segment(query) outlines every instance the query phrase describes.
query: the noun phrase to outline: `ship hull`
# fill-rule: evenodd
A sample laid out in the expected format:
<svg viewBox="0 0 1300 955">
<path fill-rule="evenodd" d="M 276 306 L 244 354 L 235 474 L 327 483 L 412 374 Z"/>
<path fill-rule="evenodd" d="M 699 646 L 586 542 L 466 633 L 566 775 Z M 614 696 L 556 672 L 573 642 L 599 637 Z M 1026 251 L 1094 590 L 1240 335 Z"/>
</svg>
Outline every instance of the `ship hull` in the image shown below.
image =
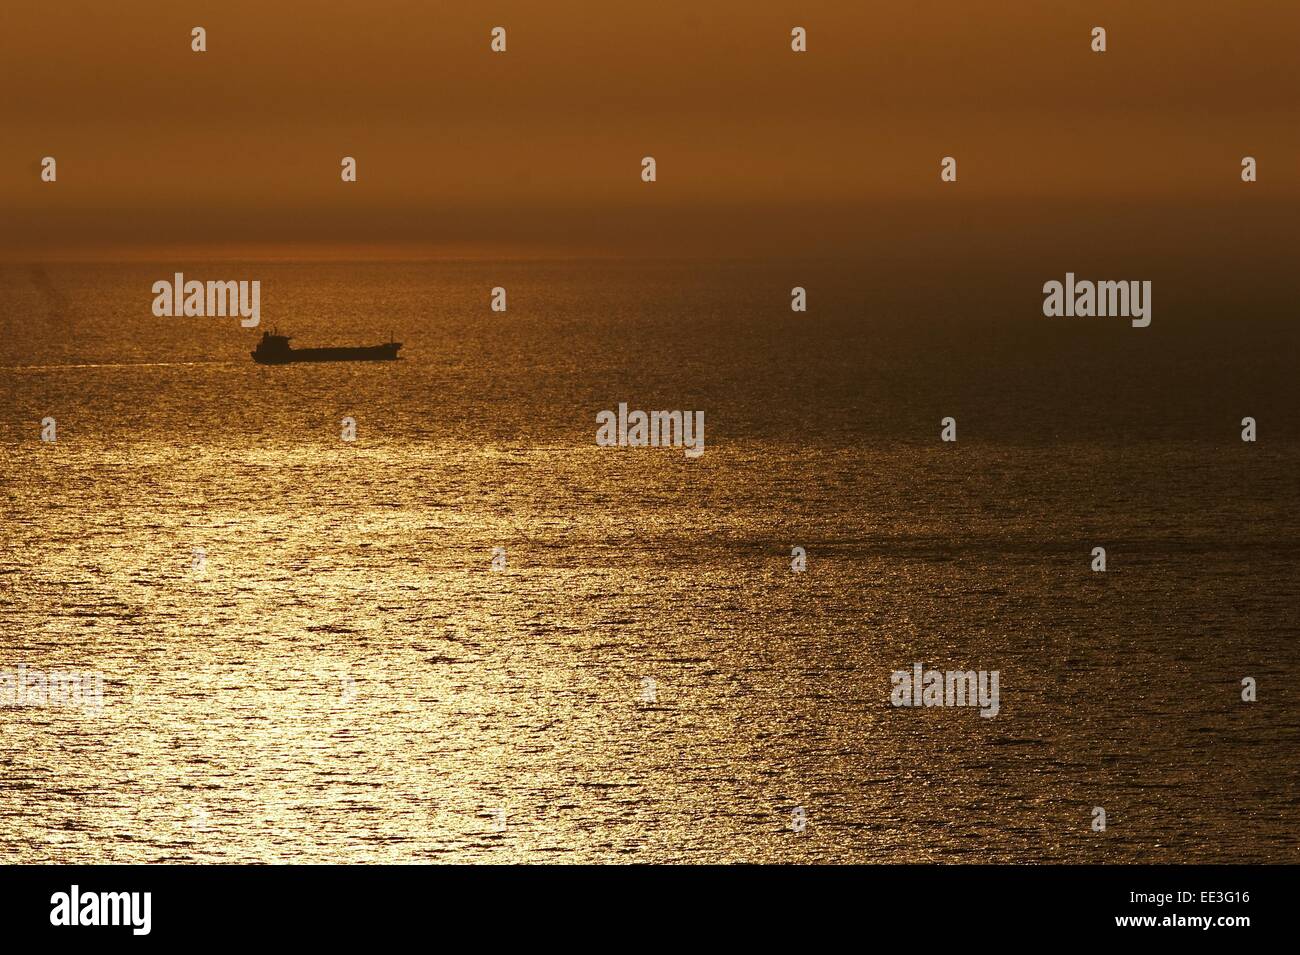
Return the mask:
<svg viewBox="0 0 1300 955">
<path fill-rule="evenodd" d="M 398 351 L 401 347 L 401 343 L 391 343 L 382 345 L 363 347 L 315 348 L 279 350 L 260 353 L 256 351 L 250 353 L 254 361 L 261 364 L 285 364 L 305 362 L 393 361 L 398 359 Z"/>
</svg>

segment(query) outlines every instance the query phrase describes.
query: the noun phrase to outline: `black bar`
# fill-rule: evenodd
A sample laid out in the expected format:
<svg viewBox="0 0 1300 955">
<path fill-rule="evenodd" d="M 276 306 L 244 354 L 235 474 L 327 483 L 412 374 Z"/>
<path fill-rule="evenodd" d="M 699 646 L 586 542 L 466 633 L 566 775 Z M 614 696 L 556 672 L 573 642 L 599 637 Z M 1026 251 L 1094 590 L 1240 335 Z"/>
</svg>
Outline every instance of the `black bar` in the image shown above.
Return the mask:
<svg viewBox="0 0 1300 955">
<path fill-rule="evenodd" d="M 1280 914 L 1296 872 L 1292 866 L 969 866 L 755 867 L 696 867 L 672 873 L 631 866 L 597 874 L 584 867 L 371 867 L 108 866 L 98 867 L 9 867 L 1 873 L 0 914 L 7 939 L 33 938 L 140 943 L 263 941 L 336 945 L 417 938 L 462 939 L 461 944 L 516 937 L 542 944 L 581 939 L 622 944 L 682 939 L 688 925 L 718 938 L 776 937 L 886 939 L 946 944 L 1096 937 L 1187 940 L 1195 936 L 1230 945 L 1261 929 L 1279 932 L 1288 920 Z M 143 925 L 143 895 L 117 926 L 52 925 L 58 892 L 70 896 L 74 884 L 89 918 L 98 904 L 84 901 L 89 893 L 150 893 L 148 934 L 135 934 Z M 1122 919 L 1149 918 L 1153 924 L 1119 924 Z M 1249 924 L 1223 924 L 1244 917 Z"/>
</svg>

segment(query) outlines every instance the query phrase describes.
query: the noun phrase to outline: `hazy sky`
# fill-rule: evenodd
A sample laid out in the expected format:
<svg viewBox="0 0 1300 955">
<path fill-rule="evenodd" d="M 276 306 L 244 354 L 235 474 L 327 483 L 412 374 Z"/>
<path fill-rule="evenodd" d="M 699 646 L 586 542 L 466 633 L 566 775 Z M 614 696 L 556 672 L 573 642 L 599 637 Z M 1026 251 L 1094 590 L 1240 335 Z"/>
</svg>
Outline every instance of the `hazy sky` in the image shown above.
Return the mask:
<svg viewBox="0 0 1300 955">
<path fill-rule="evenodd" d="M 413 242 L 448 248 L 664 251 L 733 243 L 736 251 L 794 233 L 802 244 L 835 244 L 877 202 L 1199 201 L 1277 202 L 1300 199 L 1300 2 L 1182 0 L 1178 3 L 927 0 L 886 5 L 840 2 L 554 2 L 434 3 L 427 0 L 312 2 L 134 0 L 121 4 L 74 2 L 8 4 L 0 8 L 0 76 L 3 80 L 0 252 L 11 257 L 35 251 L 232 244 Z M 1246 188 L 1238 179 L 1243 154 L 1259 159 L 1260 182 Z M 359 182 L 341 183 L 338 163 L 345 154 L 358 159 Z M 659 181 L 647 186 L 638 177 L 642 155 L 656 156 Z M 958 184 L 939 183 L 939 159 L 958 157 Z M 39 182 L 41 156 L 58 160 L 58 183 Z M 809 52 L 791 53 L 790 28 L 807 27 Z M 489 52 L 489 30 L 508 29 L 508 53 Z M 1094 24 L 1108 29 L 1108 53 L 1089 49 Z M 208 53 L 189 50 L 194 25 L 208 30 Z"/>
</svg>

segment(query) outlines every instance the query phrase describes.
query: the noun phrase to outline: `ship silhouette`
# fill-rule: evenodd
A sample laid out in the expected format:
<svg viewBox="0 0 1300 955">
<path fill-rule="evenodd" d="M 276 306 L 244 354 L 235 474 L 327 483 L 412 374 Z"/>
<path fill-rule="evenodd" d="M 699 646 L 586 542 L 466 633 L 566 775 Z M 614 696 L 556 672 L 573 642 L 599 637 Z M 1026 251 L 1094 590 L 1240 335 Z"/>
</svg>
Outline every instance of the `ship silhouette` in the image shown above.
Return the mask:
<svg viewBox="0 0 1300 955">
<path fill-rule="evenodd" d="M 387 343 L 373 346 L 310 348 L 294 348 L 289 345 L 290 337 L 271 331 L 264 333 L 255 350 L 250 353 L 254 361 L 261 364 L 282 364 L 302 362 L 355 361 L 390 361 L 398 359 L 398 351 L 403 345 L 391 340 Z"/>
</svg>

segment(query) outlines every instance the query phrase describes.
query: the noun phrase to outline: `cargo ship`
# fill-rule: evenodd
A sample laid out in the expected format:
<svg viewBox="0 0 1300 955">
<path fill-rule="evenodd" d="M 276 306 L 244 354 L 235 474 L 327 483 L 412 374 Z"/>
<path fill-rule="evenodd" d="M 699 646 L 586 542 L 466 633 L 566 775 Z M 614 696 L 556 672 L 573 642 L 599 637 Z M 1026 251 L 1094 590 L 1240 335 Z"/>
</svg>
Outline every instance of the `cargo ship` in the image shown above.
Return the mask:
<svg viewBox="0 0 1300 955">
<path fill-rule="evenodd" d="M 250 353 L 254 361 L 261 364 L 283 364 L 301 362 L 358 361 L 390 361 L 398 359 L 398 351 L 403 345 L 391 340 L 387 343 L 373 346 L 310 348 L 294 348 L 289 345 L 290 336 L 265 331 L 256 349 Z"/>
</svg>

